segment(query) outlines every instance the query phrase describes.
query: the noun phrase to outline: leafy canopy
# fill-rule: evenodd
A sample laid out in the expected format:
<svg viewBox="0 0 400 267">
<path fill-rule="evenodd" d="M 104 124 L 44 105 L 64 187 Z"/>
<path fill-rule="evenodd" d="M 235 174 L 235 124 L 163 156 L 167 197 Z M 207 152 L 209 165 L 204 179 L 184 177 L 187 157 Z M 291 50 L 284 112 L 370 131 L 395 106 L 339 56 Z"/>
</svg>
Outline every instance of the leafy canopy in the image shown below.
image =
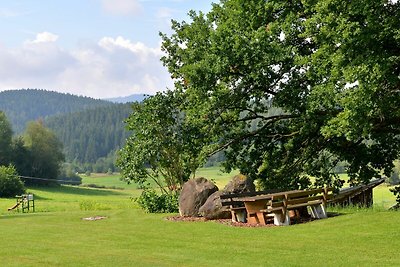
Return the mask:
<svg viewBox="0 0 400 267">
<path fill-rule="evenodd" d="M 122 176 L 128 181 L 133 181 L 145 186 L 147 182 L 151 181 L 157 185 L 165 193 L 178 191 L 186 180 L 195 174 L 196 169 L 204 162 L 204 156 L 200 153 L 205 141 L 206 137 L 202 130 L 195 123 L 187 121 L 186 116 L 180 109 L 186 103 L 179 92 L 167 91 L 148 98 L 141 103 L 134 103 L 132 106 L 133 112 L 126 121 L 127 128 L 133 134 L 127 139 L 125 147 L 121 149 L 119 158 L 117 163 L 121 169 Z"/>
<path fill-rule="evenodd" d="M 378 177 L 383 170 L 388 176 L 393 166 L 392 161 L 399 156 L 400 140 L 400 30 L 400 2 L 377 0 L 346 1 L 338 0 L 257 0 L 253 1 L 237 0 L 221 0 L 208 14 L 190 12 L 191 22 L 172 22 L 173 35 L 162 34 L 163 49 L 166 53 L 163 62 L 175 80 L 175 87 L 184 94 L 189 104 L 185 111 L 190 120 L 209 126 L 209 132 L 219 137 L 217 143 L 210 146 L 215 150 L 225 150 L 227 156 L 226 169 L 239 168 L 241 172 L 259 180 L 263 187 L 298 188 L 310 185 L 309 176 L 317 177 L 316 184 L 341 185 L 333 169 L 339 161 L 346 161 L 351 184 Z"/>
<path fill-rule="evenodd" d="M 63 147 L 61 142 L 57 138 L 55 134 L 49 129 L 43 126 L 41 120 L 36 122 L 30 122 L 27 127 L 24 138 L 25 145 L 28 149 L 31 159 L 29 166 L 29 176 L 50 179 L 57 179 L 61 170 L 61 165 L 64 161 Z M 31 180 L 27 180 L 26 183 L 42 183 L 39 181 Z"/>
</svg>

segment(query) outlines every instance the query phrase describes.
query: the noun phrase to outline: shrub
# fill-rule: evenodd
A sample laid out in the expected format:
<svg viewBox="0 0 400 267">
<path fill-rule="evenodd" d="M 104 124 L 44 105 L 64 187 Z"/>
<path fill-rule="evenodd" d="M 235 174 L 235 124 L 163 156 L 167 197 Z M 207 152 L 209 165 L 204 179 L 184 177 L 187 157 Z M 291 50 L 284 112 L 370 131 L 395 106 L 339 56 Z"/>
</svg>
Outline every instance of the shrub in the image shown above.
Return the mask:
<svg viewBox="0 0 400 267">
<path fill-rule="evenodd" d="M 24 184 L 18 176 L 18 174 L 15 168 L 15 167 L 10 165 L 9 167 L 4 166 L 0 166 L 0 197 L 13 197 L 17 195 L 21 194 L 25 192 Z"/>
<path fill-rule="evenodd" d="M 152 213 L 174 213 L 178 212 L 178 195 L 174 193 L 170 193 L 168 194 L 164 193 L 159 195 L 152 189 L 144 189 L 139 197 L 134 200 L 139 204 L 139 206 L 147 212 Z"/>
</svg>

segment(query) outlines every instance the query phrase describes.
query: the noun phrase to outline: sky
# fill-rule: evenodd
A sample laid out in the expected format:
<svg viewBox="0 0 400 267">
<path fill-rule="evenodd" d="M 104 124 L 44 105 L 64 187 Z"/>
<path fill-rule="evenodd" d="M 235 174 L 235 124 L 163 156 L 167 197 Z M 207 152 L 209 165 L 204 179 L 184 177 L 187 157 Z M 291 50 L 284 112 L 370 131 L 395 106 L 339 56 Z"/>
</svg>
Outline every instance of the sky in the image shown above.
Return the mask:
<svg viewBox="0 0 400 267">
<path fill-rule="evenodd" d="M 43 0 L 0 0 L 0 91 L 18 89 L 42 89 L 97 98 L 107 98 L 125 96 L 133 94 L 151 94 L 173 87 L 170 76 L 159 60 L 162 55 L 159 32 L 170 33 L 171 19 L 188 21 L 187 14 L 189 10 L 208 12 L 211 8 L 212 0 Z"/>
</svg>

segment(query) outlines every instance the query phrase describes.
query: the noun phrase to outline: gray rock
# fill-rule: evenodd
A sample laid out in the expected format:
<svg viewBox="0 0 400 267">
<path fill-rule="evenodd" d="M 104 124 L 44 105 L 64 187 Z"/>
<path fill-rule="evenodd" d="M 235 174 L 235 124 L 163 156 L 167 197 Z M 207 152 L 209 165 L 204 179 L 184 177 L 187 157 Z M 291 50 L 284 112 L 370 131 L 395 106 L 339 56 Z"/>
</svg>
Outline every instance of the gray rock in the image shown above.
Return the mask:
<svg viewBox="0 0 400 267">
<path fill-rule="evenodd" d="M 181 216 L 188 216 L 195 217 L 200 216 L 199 210 L 201 206 L 205 203 L 209 196 L 215 192 L 218 191 L 218 187 L 210 181 L 205 178 L 201 177 L 201 178 L 192 179 L 186 182 L 183 186 L 179 199 L 179 212 Z"/>
<path fill-rule="evenodd" d="M 241 174 L 237 174 L 239 175 L 234 176 L 231 181 L 227 184 L 223 190 L 223 192 L 227 194 L 238 193 L 251 192 L 255 192 L 255 186 L 253 180 Z"/>
<path fill-rule="evenodd" d="M 199 211 L 201 215 L 202 216 L 207 219 L 211 220 L 218 219 L 227 219 L 231 218 L 231 213 L 228 208 L 229 207 L 223 206 L 222 207 L 220 196 L 223 192 L 221 191 L 217 191 L 210 195 L 204 205 L 200 207 Z"/>
</svg>

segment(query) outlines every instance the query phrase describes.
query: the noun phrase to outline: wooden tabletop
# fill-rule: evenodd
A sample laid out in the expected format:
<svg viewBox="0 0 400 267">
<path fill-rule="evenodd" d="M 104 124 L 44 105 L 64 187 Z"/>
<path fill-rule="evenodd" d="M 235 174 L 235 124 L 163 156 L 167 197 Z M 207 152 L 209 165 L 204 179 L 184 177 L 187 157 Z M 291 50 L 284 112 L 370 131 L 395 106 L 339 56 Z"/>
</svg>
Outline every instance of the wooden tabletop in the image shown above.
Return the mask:
<svg viewBox="0 0 400 267">
<path fill-rule="evenodd" d="M 290 190 L 292 191 L 287 191 L 275 193 L 268 194 L 262 195 L 253 196 L 247 197 L 239 197 L 235 198 L 235 200 L 247 202 L 250 202 L 262 200 L 268 200 L 285 196 L 287 194 L 301 192 L 304 190 Z"/>
</svg>

